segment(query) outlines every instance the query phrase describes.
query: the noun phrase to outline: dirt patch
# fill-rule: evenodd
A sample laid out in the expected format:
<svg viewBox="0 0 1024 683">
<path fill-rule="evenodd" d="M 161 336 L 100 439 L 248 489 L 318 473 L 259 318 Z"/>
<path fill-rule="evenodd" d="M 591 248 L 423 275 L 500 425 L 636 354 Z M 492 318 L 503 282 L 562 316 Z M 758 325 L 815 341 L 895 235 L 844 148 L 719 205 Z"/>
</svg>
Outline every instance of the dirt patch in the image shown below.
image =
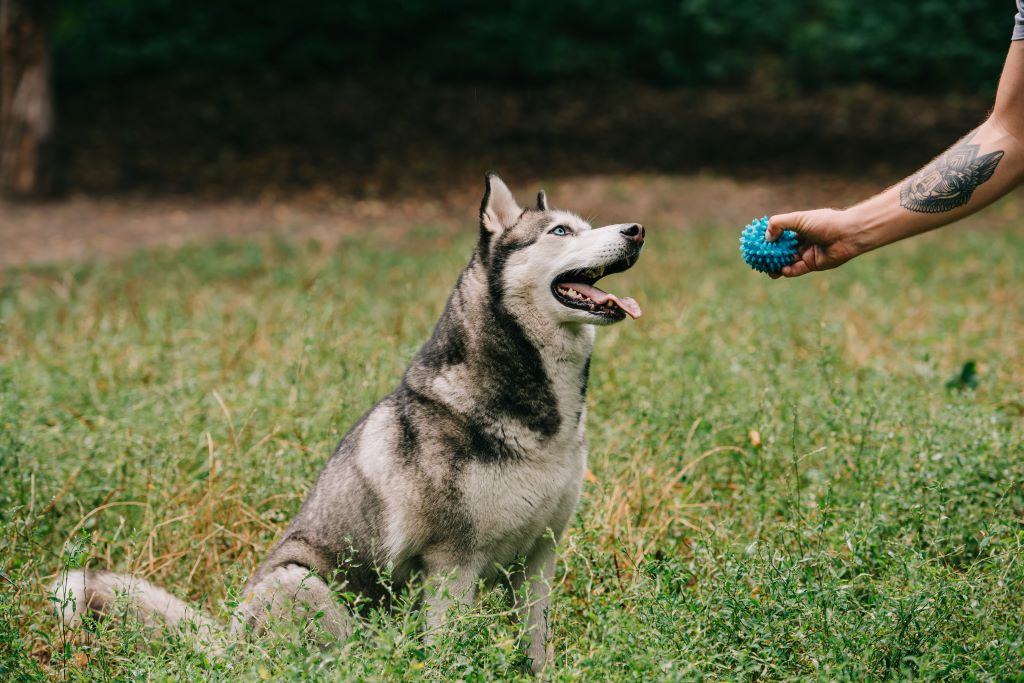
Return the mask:
<svg viewBox="0 0 1024 683">
<path fill-rule="evenodd" d="M 206 239 L 275 233 L 330 241 L 354 231 L 399 232 L 415 225 L 472 227 L 485 170 L 500 171 L 524 201 L 539 187 L 547 188 L 553 201 L 600 221 L 640 220 L 653 229 L 706 223 L 740 226 L 754 216 L 791 209 L 853 203 L 898 179 L 947 146 L 986 114 L 988 97 L 916 97 L 859 87 L 808 94 L 776 92 L 765 86 L 725 91 L 666 90 L 644 85 L 567 84 L 532 88 L 470 85 L 419 85 L 380 76 L 337 82 L 282 83 L 271 78 L 218 81 L 182 75 L 151 82 L 114 85 L 60 93 L 58 139 L 63 198 L 48 204 L 0 204 L 0 265 L 67 260 Z"/>
<path fill-rule="evenodd" d="M 139 248 L 180 245 L 189 242 L 279 234 L 296 239 L 316 239 L 329 244 L 355 231 L 373 231 L 384 239 L 395 238 L 413 226 L 436 226 L 445 230 L 474 229 L 482 182 L 480 178 L 431 197 L 396 197 L 389 200 L 352 198 L 315 190 L 284 199 L 238 200 L 200 200 L 193 198 L 101 198 L 80 196 L 48 204 L 0 204 L 0 266 L 87 259 L 100 255 L 123 254 Z M 523 203 L 543 186 L 554 205 L 569 207 L 599 224 L 638 219 L 653 230 L 685 228 L 696 225 L 740 226 L 759 215 L 803 208 L 849 205 L 882 188 L 878 183 L 828 176 L 808 175 L 767 180 L 740 180 L 711 176 L 671 176 L 627 175 L 565 178 L 545 181 L 506 177 Z M 1020 202 L 1011 201 L 986 212 L 975 224 L 1012 220 L 1020 217 Z"/>
</svg>

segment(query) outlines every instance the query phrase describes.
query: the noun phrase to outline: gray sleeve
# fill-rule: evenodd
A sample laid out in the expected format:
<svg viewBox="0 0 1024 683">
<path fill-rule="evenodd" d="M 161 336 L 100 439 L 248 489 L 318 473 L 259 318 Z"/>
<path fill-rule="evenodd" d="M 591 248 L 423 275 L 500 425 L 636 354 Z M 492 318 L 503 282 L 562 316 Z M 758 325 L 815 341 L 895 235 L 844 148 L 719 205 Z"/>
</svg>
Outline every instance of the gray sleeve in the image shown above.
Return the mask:
<svg viewBox="0 0 1024 683">
<path fill-rule="evenodd" d="M 1011 40 L 1024 40 L 1024 0 L 1016 0 L 1017 7 L 1018 11 L 1015 18 L 1015 25 Z"/>
</svg>

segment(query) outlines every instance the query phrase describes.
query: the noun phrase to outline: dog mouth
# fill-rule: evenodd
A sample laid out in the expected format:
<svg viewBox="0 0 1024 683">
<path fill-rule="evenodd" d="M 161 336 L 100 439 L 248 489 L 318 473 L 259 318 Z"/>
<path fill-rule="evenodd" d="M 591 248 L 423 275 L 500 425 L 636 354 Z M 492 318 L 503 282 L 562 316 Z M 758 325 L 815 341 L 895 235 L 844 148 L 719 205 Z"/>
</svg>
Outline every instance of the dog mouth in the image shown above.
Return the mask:
<svg viewBox="0 0 1024 683">
<path fill-rule="evenodd" d="M 584 311 L 601 318 L 617 321 L 624 319 L 627 315 L 634 319 L 641 317 L 642 312 L 636 301 L 629 297 L 621 297 L 604 291 L 595 286 L 600 279 L 609 275 L 627 270 L 635 264 L 639 257 L 638 253 L 608 265 L 568 271 L 560 275 L 552 282 L 551 289 L 556 300 L 565 307 Z"/>
</svg>

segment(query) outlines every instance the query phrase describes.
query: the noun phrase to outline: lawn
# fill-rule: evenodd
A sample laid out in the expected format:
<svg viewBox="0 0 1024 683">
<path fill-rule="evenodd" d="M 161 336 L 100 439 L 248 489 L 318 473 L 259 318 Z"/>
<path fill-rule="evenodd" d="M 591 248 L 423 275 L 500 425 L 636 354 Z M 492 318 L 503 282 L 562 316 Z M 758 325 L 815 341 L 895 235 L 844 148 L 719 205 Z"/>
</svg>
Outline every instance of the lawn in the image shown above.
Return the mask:
<svg viewBox="0 0 1024 683">
<path fill-rule="evenodd" d="M 708 225 L 683 232 L 654 224 L 641 263 L 608 286 L 641 302 L 646 316 L 599 331 L 589 401 L 590 468 L 580 508 L 560 548 L 554 611 L 556 664 L 546 675 L 557 680 L 821 679 L 1021 679 L 1024 663 L 1024 233 L 1010 220 L 1003 229 L 953 229 L 871 254 L 827 275 L 775 282 L 747 270 L 738 257 L 736 227 Z M 434 646 L 423 645 L 415 595 L 400 596 L 394 611 L 370 613 L 350 642 L 321 652 L 284 632 L 212 660 L 198 653 L 189 635 L 148 636 L 129 618 L 116 616 L 78 632 L 57 628 L 44 589 L 62 567 L 84 565 L 138 573 L 224 618 L 246 577 L 284 527 L 338 439 L 359 416 L 397 383 L 405 364 L 426 336 L 472 246 L 475 227 L 460 232 L 420 225 L 399 241 L 354 236 L 333 247 L 281 238 L 149 251 L 126 258 L 7 271 L 0 278 L 0 674 L 2 680 L 482 680 L 522 677 L 516 630 L 496 592 L 455 616 Z"/>
</svg>

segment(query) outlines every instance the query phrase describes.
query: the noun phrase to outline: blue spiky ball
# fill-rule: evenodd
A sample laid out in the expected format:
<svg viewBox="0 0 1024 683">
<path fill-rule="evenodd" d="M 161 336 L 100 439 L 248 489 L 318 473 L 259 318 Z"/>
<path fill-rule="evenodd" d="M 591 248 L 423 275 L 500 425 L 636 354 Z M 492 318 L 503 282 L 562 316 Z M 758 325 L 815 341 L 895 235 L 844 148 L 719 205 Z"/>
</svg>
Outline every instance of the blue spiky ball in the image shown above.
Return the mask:
<svg viewBox="0 0 1024 683">
<path fill-rule="evenodd" d="M 783 267 L 791 264 L 795 259 L 797 252 L 797 235 L 794 231 L 786 230 L 775 242 L 766 242 L 765 233 L 770 219 L 766 216 L 760 219 L 756 219 L 746 226 L 742 232 L 740 240 L 740 251 L 745 262 L 753 269 L 765 273 L 779 273 Z"/>
</svg>

